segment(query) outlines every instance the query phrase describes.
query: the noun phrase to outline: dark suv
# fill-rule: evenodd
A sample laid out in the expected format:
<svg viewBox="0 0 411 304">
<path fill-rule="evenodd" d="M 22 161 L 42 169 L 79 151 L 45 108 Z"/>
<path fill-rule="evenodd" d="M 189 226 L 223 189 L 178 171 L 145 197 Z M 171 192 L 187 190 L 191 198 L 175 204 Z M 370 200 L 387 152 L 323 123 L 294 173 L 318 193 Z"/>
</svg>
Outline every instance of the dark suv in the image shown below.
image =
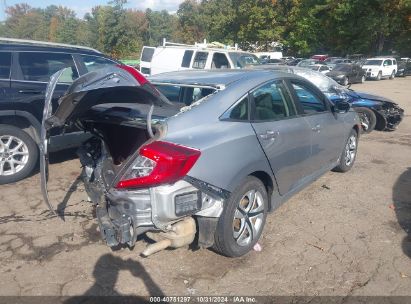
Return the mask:
<svg viewBox="0 0 411 304">
<path fill-rule="evenodd" d="M 24 178 L 30 174 L 36 166 L 38 159 L 40 133 L 45 92 L 47 84 L 51 75 L 62 68 L 67 68 L 61 77 L 53 97 L 53 108 L 56 108 L 58 99 L 67 89 L 73 80 L 86 73 L 108 65 L 119 64 L 114 60 L 109 58 L 94 49 L 84 47 L 16 39 L 0 38 L 0 184 L 14 182 Z M 62 136 L 61 129 L 52 134 L 50 142 L 50 150 L 55 151 L 77 146 L 87 135 L 70 129 Z"/>
</svg>

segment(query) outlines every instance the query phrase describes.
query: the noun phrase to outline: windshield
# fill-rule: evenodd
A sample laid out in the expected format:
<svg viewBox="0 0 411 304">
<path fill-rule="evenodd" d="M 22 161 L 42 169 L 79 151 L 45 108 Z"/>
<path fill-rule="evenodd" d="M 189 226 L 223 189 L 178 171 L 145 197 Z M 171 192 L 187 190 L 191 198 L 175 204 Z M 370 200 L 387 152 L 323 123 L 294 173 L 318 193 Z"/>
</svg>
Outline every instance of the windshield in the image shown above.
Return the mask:
<svg viewBox="0 0 411 304">
<path fill-rule="evenodd" d="M 382 64 L 382 60 L 376 60 L 372 59 L 374 60 L 366 60 L 365 64 L 363 65 L 373 65 L 380 66 Z"/>
<path fill-rule="evenodd" d="M 323 62 L 330 63 L 338 63 L 343 61 L 343 59 L 339 58 L 329 58 L 327 59 Z"/>
<path fill-rule="evenodd" d="M 351 67 L 347 65 L 336 65 L 333 69 L 334 71 L 338 71 L 347 72 L 351 71 Z"/>
<path fill-rule="evenodd" d="M 319 70 L 319 66 L 309 66 L 312 70 L 317 71 Z"/>
<path fill-rule="evenodd" d="M 303 67 L 307 67 L 316 63 L 318 61 L 314 60 L 303 60 L 299 62 L 298 65 L 299 66 Z"/>
<path fill-rule="evenodd" d="M 231 52 L 230 51 L 229 56 L 231 59 L 236 68 L 243 68 L 247 66 L 252 65 L 261 64 L 261 63 L 257 56 L 247 53 L 241 53 Z"/>
<path fill-rule="evenodd" d="M 307 69 L 302 69 L 294 68 L 293 70 L 294 74 L 305 78 L 310 81 L 315 85 L 324 93 L 331 93 L 329 92 L 335 93 L 335 88 L 338 88 L 345 89 L 342 87 L 336 82 L 332 79 L 319 72 L 314 71 Z"/>
</svg>

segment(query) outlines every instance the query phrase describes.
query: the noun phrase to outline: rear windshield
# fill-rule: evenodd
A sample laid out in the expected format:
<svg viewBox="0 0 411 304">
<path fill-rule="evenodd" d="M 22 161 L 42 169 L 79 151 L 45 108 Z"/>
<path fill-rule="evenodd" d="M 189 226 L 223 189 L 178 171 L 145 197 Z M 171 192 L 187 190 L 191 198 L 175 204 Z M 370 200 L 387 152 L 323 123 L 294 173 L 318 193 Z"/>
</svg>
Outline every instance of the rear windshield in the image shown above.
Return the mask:
<svg viewBox="0 0 411 304">
<path fill-rule="evenodd" d="M 217 89 L 209 88 L 191 87 L 187 87 L 175 85 L 155 85 L 158 90 L 164 95 L 168 98 L 168 100 L 177 105 L 181 107 L 188 106 L 197 101 L 215 92 Z"/>
<path fill-rule="evenodd" d="M 141 61 L 147 62 L 151 62 L 154 52 L 155 48 L 150 48 L 144 47 L 142 53 L 141 57 Z"/>
<path fill-rule="evenodd" d="M 382 60 L 367 60 L 364 65 L 375 65 L 380 66 L 382 64 Z"/>
</svg>

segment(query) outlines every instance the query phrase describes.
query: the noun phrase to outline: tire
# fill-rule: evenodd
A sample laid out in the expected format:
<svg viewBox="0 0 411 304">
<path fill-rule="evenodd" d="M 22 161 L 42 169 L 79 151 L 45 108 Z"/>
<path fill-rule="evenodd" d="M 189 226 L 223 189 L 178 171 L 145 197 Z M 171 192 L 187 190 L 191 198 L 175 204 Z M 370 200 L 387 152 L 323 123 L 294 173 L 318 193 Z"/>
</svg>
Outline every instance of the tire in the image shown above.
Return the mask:
<svg viewBox="0 0 411 304">
<path fill-rule="evenodd" d="M 243 256 L 251 250 L 258 240 L 261 234 L 265 224 L 268 207 L 268 197 L 266 189 L 262 182 L 254 176 L 248 176 L 244 182 L 238 187 L 232 193 L 225 205 L 219 220 L 214 237 L 214 244 L 213 249 L 219 253 L 228 257 L 236 257 Z M 251 196 L 254 191 L 255 202 L 250 206 L 248 197 Z M 250 217 L 251 211 L 255 216 Z M 252 225 L 254 229 L 250 228 Z"/>
<path fill-rule="evenodd" d="M 395 77 L 395 70 L 393 70 L 389 78 L 389 79 L 393 80 Z"/>
<path fill-rule="evenodd" d="M 366 80 L 366 79 L 365 75 L 363 75 L 360 80 L 360 83 L 364 83 Z"/>
<path fill-rule="evenodd" d="M 377 76 L 376 78 L 376 82 L 377 81 L 381 80 L 382 76 L 382 72 L 380 71 Z"/>
<path fill-rule="evenodd" d="M 361 133 L 366 134 L 372 132 L 375 128 L 377 121 L 377 119 L 375 113 L 370 109 L 363 107 L 357 107 L 353 109 L 357 112 L 361 122 L 361 126 L 362 128 Z"/>
<path fill-rule="evenodd" d="M 16 127 L 8 125 L 0 125 L 0 184 L 5 184 L 18 181 L 28 176 L 34 169 L 38 161 L 39 153 L 38 147 L 32 138 L 24 131 Z M 18 164 L 14 161 L 20 162 Z"/>
<path fill-rule="evenodd" d="M 348 77 L 345 76 L 343 79 L 342 84 L 343 86 L 347 86 L 349 84 L 349 80 Z"/>
<path fill-rule="evenodd" d="M 337 167 L 336 167 L 332 170 L 338 172 L 344 172 L 342 173 L 349 171 L 352 167 L 354 165 L 357 153 L 358 143 L 358 135 L 356 130 L 352 129 L 349 135 L 343 150 L 340 157 L 340 161 Z M 347 160 L 348 156 L 349 154 L 349 161 Z"/>
</svg>

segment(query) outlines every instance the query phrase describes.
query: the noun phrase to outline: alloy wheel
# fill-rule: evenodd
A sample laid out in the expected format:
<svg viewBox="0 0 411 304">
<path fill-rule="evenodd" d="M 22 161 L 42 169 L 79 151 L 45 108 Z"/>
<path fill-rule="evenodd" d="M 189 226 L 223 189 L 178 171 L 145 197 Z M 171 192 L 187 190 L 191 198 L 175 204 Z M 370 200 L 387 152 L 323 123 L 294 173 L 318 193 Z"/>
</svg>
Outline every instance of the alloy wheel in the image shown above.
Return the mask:
<svg viewBox="0 0 411 304">
<path fill-rule="evenodd" d="M 355 158 L 356 154 L 357 146 L 357 140 L 355 135 L 351 135 L 348 140 L 345 149 L 345 164 L 348 166 L 350 166 L 353 162 Z"/>
<path fill-rule="evenodd" d="M 370 125 L 370 118 L 366 113 L 362 112 L 358 113 L 360 118 L 361 124 L 362 127 L 364 131 L 367 131 L 369 129 Z"/>
<path fill-rule="evenodd" d="M 239 202 L 236 210 L 235 211 L 233 222 L 233 236 L 239 246 L 246 246 L 252 242 L 258 235 L 262 227 L 264 216 L 264 203 L 262 194 L 256 190 L 251 190 L 244 195 Z"/>
<path fill-rule="evenodd" d="M 29 151 L 27 145 L 22 140 L 15 136 L 7 135 L 2 135 L 0 138 L 0 176 L 9 176 L 17 173 L 25 167 L 28 162 L 29 158 Z"/>
</svg>

